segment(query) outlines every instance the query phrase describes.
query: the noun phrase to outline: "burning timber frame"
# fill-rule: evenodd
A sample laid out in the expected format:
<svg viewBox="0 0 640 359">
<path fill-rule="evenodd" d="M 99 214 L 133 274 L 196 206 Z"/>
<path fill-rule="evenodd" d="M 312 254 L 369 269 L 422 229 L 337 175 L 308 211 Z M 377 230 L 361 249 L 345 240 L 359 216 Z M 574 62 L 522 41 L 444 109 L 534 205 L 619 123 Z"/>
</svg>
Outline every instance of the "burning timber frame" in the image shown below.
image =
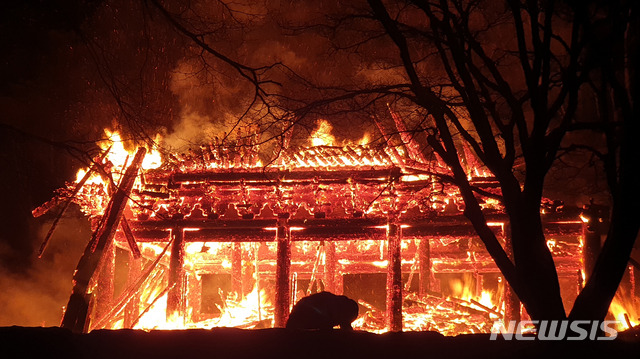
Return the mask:
<svg viewBox="0 0 640 359">
<path fill-rule="evenodd" d="M 142 270 L 139 244 L 145 242 L 164 243 L 164 251 L 151 265 L 156 266 L 165 252 L 169 253 L 166 317 L 184 317 L 186 312 L 185 247 L 190 242 L 232 242 L 231 273 L 233 292 L 242 293 L 243 263 L 241 243 L 276 243 L 275 268 L 261 270 L 275 273 L 274 325 L 281 328 L 285 325 L 292 302 L 292 244 L 301 241 L 321 242 L 326 250 L 324 289 L 340 293 L 340 274 L 372 271 L 379 272 L 381 268 L 339 263 L 336 242 L 352 240 L 375 239 L 386 245 L 386 327 L 393 331 L 403 330 L 403 273 L 413 272 L 417 267 L 419 294 L 425 295 L 433 292 L 433 273 L 500 273 L 489 256 L 483 249 L 463 250 L 456 254 L 439 252 L 433 249 L 429 239 L 437 235 L 473 238 L 475 232 L 461 214 L 454 189 L 435 181 L 435 177 L 397 162 L 385 152 L 363 148 L 311 147 L 284 156 L 290 156 L 273 169 L 245 165 L 229 166 L 242 160 L 218 157 L 217 162 L 200 154 L 197 161 L 181 159 L 161 169 L 139 172 L 145 149 L 140 149 L 96 221 L 94 233 L 74 275 L 74 286 L 61 326 L 80 332 L 106 324 L 115 311 L 136 305 L 136 288 L 151 274 L 149 269 Z M 114 303 L 112 290 L 114 250 L 107 250 L 112 241 L 130 250 L 129 278 L 132 285 Z M 547 217 L 546 227 L 555 233 L 581 233 L 581 221 L 566 221 L 553 215 Z M 575 255 L 556 256 L 556 260 L 560 275 L 580 277 L 581 264 Z M 506 243 L 509 239 L 505 229 L 508 225 L 505 215 L 494 209 L 487 216 Z M 413 263 L 403 263 L 402 239 L 416 240 Z M 519 315 L 519 303 L 512 293 L 505 301 L 513 316 Z M 137 309 L 125 311 L 125 326 L 133 324 L 141 316 Z M 490 178 L 475 178 L 475 184 L 489 190 L 496 186 Z M 135 178 L 140 178 L 141 186 L 134 188 Z M 92 280 L 96 282 L 97 290 L 89 288 Z M 95 318 L 89 320 L 93 310 Z"/>
<path fill-rule="evenodd" d="M 298 243 L 320 243 L 324 251 L 324 289 L 341 294 L 342 273 L 386 273 L 385 323 L 387 330 L 398 331 L 403 329 L 403 273 L 418 274 L 418 295 L 429 296 L 438 289 L 434 274 L 471 272 L 476 275 L 500 272 L 482 245 L 473 246 L 466 242 L 452 251 L 432 241 L 439 236 L 458 239 L 476 237 L 474 230 L 462 214 L 463 203 L 455 186 L 442 182 L 438 176 L 449 172 L 436 155 L 429 160 L 406 130 L 403 120 L 390 111 L 397 131 L 389 131 L 377 122 L 386 144 L 382 149 L 365 146 L 320 146 L 298 149 L 286 148 L 267 166 L 261 166 L 256 136 L 247 136 L 236 142 L 216 141 L 184 154 L 169 154 L 160 168 L 148 170 L 141 168 L 146 150 L 140 147 L 130 165 L 113 166 L 105 152 L 82 178 L 51 201 L 33 211 L 36 217 L 63 201 L 63 205 L 40 250 L 44 250 L 58 221 L 72 200 L 92 219 L 93 234 L 74 274 L 74 285 L 61 325 L 78 333 L 106 326 L 116 314 L 124 314 L 124 327 L 132 327 L 141 318 L 139 298 L 141 287 L 169 251 L 168 283 L 154 301 L 167 294 L 166 318 L 185 317 L 188 303 L 185 262 L 185 247 L 194 242 L 203 243 L 231 243 L 230 266 L 232 291 L 241 294 L 244 280 L 242 243 L 275 244 L 274 259 L 261 267 L 256 254 L 255 282 L 260 272 L 275 273 L 274 326 L 284 327 L 292 302 L 293 285 L 297 272 L 315 275 L 320 251 L 313 262 L 292 262 L 292 248 Z M 579 286 L 582 268 L 579 244 L 564 243 L 553 252 L 559 274 L 571 278 Z M 553 234 L 579 236 L 585 224 L 576 218 L 566 218 L 552 207 L 544 218 L 546 231 Z M 350 262 L 339 249 L 342 244 L 374 239 L 381 244 L 377 265 L 357 258 Z M 115 300 L 113 286 L 116 245 L 130 252 L 127 286 Z M 485 205 L 486 216 L 508 249 L 508 221 L 497 201 L 488 199 Z M 486 194 L 500 195 L 495 180 L 477 174 L 475 162 L 465 150 L 463 161 L 474 184 Z M 513 293 L 504 289 L 505 315 L 512 319 L 520 318 L 520 304 Z M 162 244 L 162 251 L 146 258 L 150 260 L 143 269 L 140 245 L 146 242 Z M 97 173 L 103 179 L 96 184 L 87 179 Z M 412 243 L 409 249 L 402 247 L 408 240 Z M 113 176 L 120 172 L 118 186 Z M 586 254 L 595 252 L 585 247 Z"/>
</svg>

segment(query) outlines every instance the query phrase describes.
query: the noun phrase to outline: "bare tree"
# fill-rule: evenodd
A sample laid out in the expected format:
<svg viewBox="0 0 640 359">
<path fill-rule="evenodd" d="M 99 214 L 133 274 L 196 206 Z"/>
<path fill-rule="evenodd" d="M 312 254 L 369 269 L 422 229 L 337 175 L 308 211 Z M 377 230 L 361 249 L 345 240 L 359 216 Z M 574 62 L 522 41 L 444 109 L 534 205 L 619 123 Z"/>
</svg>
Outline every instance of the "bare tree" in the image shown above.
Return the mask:
<svg viewBox="0 0 640 359">
<path fill-rule="evenodd" d="M 569 315 L 570 319 L 600 318 L 604 317 L 626 269 L 629 257 L 640 228 L 640 210 L 637 205 L 640 198 L 640 190 L 637 185 L 640 181 L 640 177 L 635 167 L 640 154 L 640 149 L 633 141 L 640 130 L 637 105 L 640 100 L 638 92 L 640 81 L 636 66 L 640 56 L 638 45 L 640 33 L 639 7 L 636 2 L 614 1 L 603 3 L 597 3 L 597 17 L 585 30 L 590 36 L 587 59 L 594 68 L 589 83 L 594 92 L 598 107 L 598 118 L 593 121 L 582 121 L 574 124 L 575 128 L 594 130 L 604 133 L 606 150 L 601 151 L 591 148 L 603 162 L 612 200 L 611 222 L 607 238 L 585 287 L 579 295 Z"/>
<path fill-rule="evenodd" d="M 488 51 L 479 33 L 474 31 L 469 19 L 486 4 L 465 1 L 428 3 L 415 1 L 409 6 L 422 13 L 429 26 L 422 39 L 436 47 L 450 84 L 460 97 L 468 115 L 469 123 L 465 124 L 456 111 L 426 83 L 415 64 L 410 42 L 421 39 L 409 39 L 408 32 L 414 30 L 410 24 L 403 24 L 393 9 L 379 1 L 371 0 L 370 5 L 375 19 L 380 22 L 397 48 L 415 96 L 416 104 L 428 110 L 438 132 L 427 136 L 427 142 L 444 160 L 451 169 L 465 202 L 465 213 L 500 269 L 532 317 L 538 319 L 560 319 L 565 317 L 556 270 L 544 236 L 540 214 L 544 179 L 555 158 L 558 147 L 575 111 L 579 81 L 578 58 L 582 44 L 579 34 L 580 17 L 573 18 L 568 40 L 554 32 L 556 10 L 552 1 L 543 10 L 536 4 L 509 1 L 505 9 L 495 9 L 511 17 L 506 19 L 517 39 L 517 61 L 511 66 L 501 66 L 501 59 Z M 493 233 L 489 228 L 460 161 L 453 131 L 457 131 L 500 183 L 504 206 L 510 220 L 514 261 L 510 260 Z M 513 170 L 515 159 L 522 155 L 525 165 L 523 187 Z M 522 77 L 524 84 L 520 89 L 514 86 L 513 77 Z M 561 48 L 561 54 L 554 53 L 552 46 L 556 41 Z M 515 66 L 520 67 L 521 75 L 513 71 Z M 499 56 L 508 56 L 507 49 Z"/>
<path fill-rule="evenodd" d="M 599 65 L 590 60 L 594 25 L 604 15 L 618 27 L 617 36 L 627 35 L 629 4 L 621 1 L 610 7 L 598 2 L 525 1 L 511 0 L 496 3 L 487 1 L 393 1 L 367 0 L 368 7 L 358 3 L 340 15 L 339 10 L 324 24 L 301 24 L 293 31 L 323 31 L 331 37 L 337 51 L 350 51 L 361 55 L 365 65 L 374 64 L 380 74 L 374 83 L 322 86 L 308 85 L 324 99 L 316 101 L 311 97 L 299 101 L 298 114 L 304 114 L 339 103 L 365 107 L 381 101 L 395 101 L 422 114 L 408 131 L 424 136 L 424 151 L 435 151 L 452 170 L 450 180 L 458 186 L 465 203 L 465 213 L 499 268 L 532 317 L 536 319 L 566 319 L 555 266 L 544 235 L 541 217 L 541 205 L 546 175 L 554 164 L 568 132 L 578 127 L 575 116 L 582 87 Z M 571 317 L 602 319 L 623 273 L 638 227 L 622 213 L 637 213 L 631 206 L 637 193 L 628 185 L 630 148 L 628 140 L 621 136 L 610 141 L 623 140 L 619 156 L 613 146 L 609 164 L 613 196 L 620 196 L 614 204 L 612 230 L 595 270 L 572 312 Z M 510 221 L 513 262 L 488 226 L 476 193 L 468 178 L 463 159 L 463 142 L 500 183 L 503 204 Z M 630 105 L 632 93 L 627 91 L 629 85 L 615 71 L 603 80 L 625 115 L 635 113 Z M 625 135 L 633 134 L 632 121 L 627 121 Z M 616 53 L 607 52 L 606 61 L 610 61 Z M 627 62 L 627 69 L 633 70 L 632 62 Z"/>
</svg>

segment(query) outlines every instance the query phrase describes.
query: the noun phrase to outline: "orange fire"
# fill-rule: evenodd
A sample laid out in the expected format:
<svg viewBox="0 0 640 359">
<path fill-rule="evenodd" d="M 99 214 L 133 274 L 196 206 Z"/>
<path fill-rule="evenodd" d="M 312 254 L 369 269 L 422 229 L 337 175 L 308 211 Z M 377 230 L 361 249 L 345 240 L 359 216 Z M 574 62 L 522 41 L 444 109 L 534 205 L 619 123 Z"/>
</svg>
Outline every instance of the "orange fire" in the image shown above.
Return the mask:
<svg viewBox="0 0 640 359">
<path fill-rule="evenodd" d="M 634 299 L 634 295 L 630 291 L 619 288 L 609 307 L 609 312 L 619 323 L 616 329 L 620 331 L 632 328 L 640 324 L 640 308 L 637 303 L 637 299 Z"/>
<path fill-rule="evenodd" d="M 127 166 L 129 161 L 133 158 L 136 150 L 127 150 L 120 134 L 116 131 L 104 130 L 107 139 L 97 143 L 103 152 L 108 151 L 102 165 L 107 165 L 111 167 L 110 172 L 113 176 L 114 183 L 117 183 Z M 160 153 L 157 148 L 153 148 L 146 154 L 142 164 L 142 169 L 146 170 L 158 168 L 162 165 L 162 158 Z M 94 171 L 86 182 L 86 184 L 106 184 L 98 171 Z M 84 168 L 77 171 L 75 183 L 79 183 L 86 174 L 88 169 Z M 155 141 L 157 143 L 161 140 L 161 136 L 158 134 Z"/>
<path fill-rule="evenodd" d="M 167 316 L 168 280 L 170 254 L 163 250 L 167 242 L 138 242 L 145 264 L 157 260 L 157 266 L 140 287 L 137 319 L 133 328 L 146 330 L 227 327 L 255 328 L 273 326 L 274 317 L 273 290 L 271 276 L 275 267 L 276 241 L 248 243 L 241 243 L 242 273 L 252 291 L 244 294 L 219 289 L 218 313 L 198 318 L 197 295 L 189 291 L 203 287 L 202 275 L 213 273 L 229 275 L 233 269 L 233 243 L 203 241 L 199 239 L 186 241 L 184 248 L 185 297 L 186 309 L 181 316 Z M 252 146 L 246 143 L 226 147 L 218 142 L 202 146 L 202 152 L 163 157 L 155 147 L 145 157 L 134 191 L 147 191 L 143 179 L 164 171 L 163 166 L 170 168 L 166 173 L 203 174 L 220 171 L 225 175 L 232 175 L 240 169 L 248 171 L 292 169 L 321 171 L 381 170 L 398 169 L 397 156 L 405 157 L 404 147 L 379 150 L 369 147 L 370 136 L 367 132 L 360 141 L 338 143 L 327 120 L 320 120 L 310 137 L 309 147 L 285 155 L 264 168 Z M 403 173 L 396 183 L 414 188 L 429 197 L 429 202 L 418 202 L 416 193 L 399 193 L 393 186 L 358 183 L 349 179 L 341 193 L 331 194 L 330 186 L 311 179 L 309 184 L 300 184 L 297 192 L 286 192 L 276 186 L 264 196 L 274 196 L 280 209 L 286 208 L 291 212 L 319 214 L 333 201 L 348 199 L 344 208 L 331 207 L 350 216 L 386 215 L 396 210 L 401 202 L 420 209 L 445 215 L 460 213 L 464 208 L 456 189 L 444 188 L 435 176 L 426 171 Z M 449 297 L 433 292 L 421 294 L 404 291 L 403 330 L 436 330 L 447 335 L 466 333 L 488 332 L 494 320 L 500 318 L 504 309 L 499 293 L 478 290 L 467 281 L 449 280 Z M 207 203 L 208 209 L 198 202 L 204 198 L 215 199 L 222 185 L 208 184 L 201 193 L 198 182 L 184 180 L 180 189 L 156 186 L 150 190 L 152 198 L 141 196 L 128 204 L 133 218 L 143 213 L 153 221 L 166 219 L 172 216 L 197 221 L 207 216 L 217 219 L 218 211 L 251 216 L 273 209 L 263 205 L 257 189 L 241 181 L 238 203 Z M 388 241 L 372 238 L 335 240 L 335 266 L 348 274 L 347 268 L 356 268 L 359 273 L 384 273 L 390 261 L 387 256 Z M 328 250 L 316 241 L 304 241 L 295 242 L 293 249 L 299 257 L 291 257 L 291 263 L 307 275 L 311 269 L 311 278 L 324 286 L 323 277 L 328 271 Z M 98 220 L 108 203 L 112 182 L 95 170 L 78 195 L 78 201 L 84 213 Z M 99 144 L 103 152 L 108 152 L 102 164 L 113 177 L 113 183 L 117 184 L 135 155 L 118 132 L 105 131 L 107 139 Z M 491 259 L 477 257 L 477 252 L 467 247 L 461 250 L 463 257 L 446 259 L 454 249 L 458 251 L 460 237 L 452 238 L 443 237 L 430 239 L 442 249 L 444 259 L 432 259 L 433 266 L 455 265 L 479 275 L 475 267 Z M 354 323 L 354 328 L 375 332 L 387 332 L 384 309 L 361 301 L 361 315 Z M 295 278 L 290 283 L 294 297 L 322 289 L 320 284 L 297 290 Z M 103 328 L 122 328 L 124 313 L 120 312 L 106 323 Z M 416 252 L 417 240 L 403 239 L 400 246 L 403 253 Z M 403 257 L 400 264 L 414 273 L 418 264 L 417 253 L 414 258 Z M 490 175 L 481 169 L 468 167 L 469 178 L 476 180 Z M 488 197 L 483 204 L 486 209 L 501 209 L 500 202 Z M 378 224 L 367 227 L 386 234 L 390 225 Z M 560 241 L 549 240 L 549 248 L 561 250 Z M 121 236 L 115 243 L 125 250 L 129 247 Z M 290 227 L 291 232 L 304 233 L 307 227 Z M 75 183 L 80 182 L 88 170 L 80 170 Z M 504 222 L 490 222 L 491 226 L 504 228 Z M 376 177 L 375 181 L 389 181 L 385 174 Z M 184 228 L 185 233 L 194 234 L 198 229 Z M 294 199 L 302 205 L 291 210 Z M 276 227 L 264 227 L 266 231 L 276 232 Z M 188 191 L 198 192 L 189 198 Z M 292 268 L 293 278 L 299 274 Z M 469 154 L 467 163 L 473 163 Z"/>
<path fill-rule="evenodd" d="M 334 146 L 336 141 L 334 136 L 331 133 L 333 128 L 329 122 L 322 119 L 318 121 L 317 128 L 313 131 L 310 137 L 311 145 L 314 146 Z"/>
</svg>

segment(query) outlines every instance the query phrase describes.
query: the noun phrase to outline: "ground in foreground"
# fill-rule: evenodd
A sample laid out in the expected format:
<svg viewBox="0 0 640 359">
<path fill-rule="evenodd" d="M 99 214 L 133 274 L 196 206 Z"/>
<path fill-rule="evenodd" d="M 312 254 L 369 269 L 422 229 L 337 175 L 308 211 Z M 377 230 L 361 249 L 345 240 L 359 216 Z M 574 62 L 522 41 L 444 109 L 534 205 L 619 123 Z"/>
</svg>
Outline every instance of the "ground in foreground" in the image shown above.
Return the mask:
<svg viewBox="0 0 640 359">
<path fill-rule="evenodd" d="M 159 331 L 146 332 L 135 330 L 100 330 L 85 334 L 73 334 L 68 330 L 55 328 L 0 327 L 0 358 L 85 358 L 100 359 L 187 358 L 191 359 L 208 358 L 372 358 L 509 358 L 576 357 L 591 358 L 596 357 L 635 358 L 640 356 L 640 336 L 636 333 L 621 333 L 614 341 L 578 341 L 568 342 L 491 340 L 488 334 L 464 335 L 453 337 L 446 337 L 434 332 L 414 332 L 375 334 L 365 332 L 336 330 L 328 331 L 296 331 L 281 329 L 246 330 L 230 328 L 218 328 L 210 330 Z"/>
</svg>

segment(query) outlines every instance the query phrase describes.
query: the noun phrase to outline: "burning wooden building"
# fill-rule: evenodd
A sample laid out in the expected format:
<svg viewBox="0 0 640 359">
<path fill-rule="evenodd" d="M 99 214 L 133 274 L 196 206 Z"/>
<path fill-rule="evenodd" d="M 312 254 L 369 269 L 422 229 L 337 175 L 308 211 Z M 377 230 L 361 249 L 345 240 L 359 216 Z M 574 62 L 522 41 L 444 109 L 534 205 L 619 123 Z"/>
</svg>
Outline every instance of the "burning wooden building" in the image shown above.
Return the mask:
<svg viewBox="0 0 640 359">
<path fill-rule="evenodd" d="M 437 330 L 447 334 L 488 331 L 493 321 L 505 315 L 505 307 L 521 308 L 505 286 L 498 269 L 462 214 L 464 205 L 455 187 L 440 179 L 447 171 L 436 157 L 428 159 L 405 138 L 398 147 L 356 145 L 285 148 L 267 165 L 261 164 L 256 140 L 248 139 L 232 143 L 213 142 L 181 155 L 165 155 L 162 161 L 141 147 L 133 157 L 124 153 L 118 161 L 113 156 L 122 145 L 115 139 L 88 172 L 33 214 L 41 214 L 57 201 L 75 201 L 92 221 L 94 232 L 74 275 L 74 287 L 61 325 L 79 332 L 97 328 L 175 328 L 233 326 L 245 328 L 283 326 L 292 305 L 302 296 L 323 290 L 356 298 L 363 307 L 355 328 L 367 330 Z M 566 219 L 550 202 L 545 217 L 549 243 L 569 301 L 576 295 L 582 278 L 581 239 L 582 222 L 575 216 Z M 484 210 L 500 239 L 508 242 L 508 223 L 497 198 L 497 184 L 467 159 L 466 163 L 474 184 L 485 192 Z"/>
</svg>

